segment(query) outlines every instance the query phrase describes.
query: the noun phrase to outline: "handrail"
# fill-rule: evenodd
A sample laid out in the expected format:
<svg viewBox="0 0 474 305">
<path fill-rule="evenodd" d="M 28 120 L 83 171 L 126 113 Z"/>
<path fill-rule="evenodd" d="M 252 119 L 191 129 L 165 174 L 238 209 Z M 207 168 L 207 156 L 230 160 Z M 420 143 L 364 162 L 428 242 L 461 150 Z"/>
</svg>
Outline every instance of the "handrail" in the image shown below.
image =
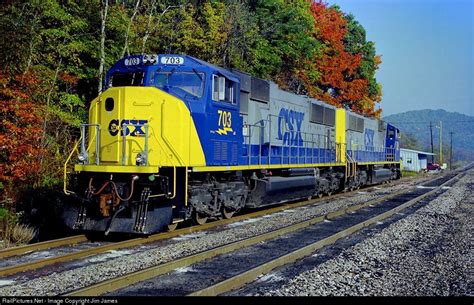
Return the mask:
<svg viewBox="0 0 474 305">
<path fill-rule="evenodd" d="M 325 149 L 323 157 L 319 150 L 317 157 L 319 162 L 321 162 L 321 157 L 324 161 L 328 161 L 332 154 L 336 153 L 336 160 L 337 158 L 337 143 L 335 141 L 331 141 L 327 135 L 313 133 L 309 132 L 293 131 L 297 135 L 303 135 L 299 137 L 303 140 L 303 145 L 294 146 L 292 142 L 292 138 L 289 139 L 288 144 L 278 145 L 276 146 L 281 147 L 281 151 L 279 155 L 273 155 L 280 158 L 280 164 L 283 164 L 283 159 L 288 158 L 288 164 L 290 164 L 293 157 L 297 158 L 297 163 L 301 163 L 302 158 L 306 164 L 308 158 L 308 144 L 311 143 L 311 162 L 314 163 L 314 149 Z M 273 139 L 271 135 L 271 120 L 264 120 L 264 119 L 252 124 L 247 123 L 243 125 L 247 128 L 247 133 L 244 137 L 244 142 L 247 146 L 247 163 L 250 165 L 252 161 L 252 157 L 258 157 L 258 164 L 262 165 L 262 146 L 266 143 L 268 143 L 268 153 L 267 160 L 269 165 L 271 162 L 272 153 L 271 149 L 276 145 L 272 145 L 272 141 L 278 139 L 278 138 Z M 258 144 L 259 148 L 258 154 L 252 155 L 252 138 L 254 138 L 254 128 L 258 128 L 259 134 Z M 265 130 L 268 125 L 269 128 L 268 137 L 268 141 L 262 141 L 262 131 L 265 138 L 266 131 Z M 293 148 L 297 148 L 297 155 L 294 157 Z M 288 154 L 284 155 L 285 148 L 288 148 Z M 300 156 L 301 149 L 304 149 L 304 154 Z M 308 139 L 308 135 L 311 135 L 311 140 Z M 262 122 L 266 123 L 264 125 L 260 124 Z M 324 145 L 320 145 L 322 141 Z"/>
<path fill-rule="evenodd" d="M 70 195 L 75 193 L 67 190 L 67 165 L 72 157 L 72 156 L 77 149 L 80 141 L 81 141 L 82 135 L 75 143 L 75 144 L 71 152 L 66 160 L 64 164 L 63 183 L 63 190 L 66 195 Z"/>
<path fill-rule="evenodd" d="M 82 124 L 80 125 L 81 133 L 81 148 L 80 155 L 83 155 L 85 159 L 83 160 L 88 164 L 90 164 L 88 153 L 93 141 L 91 140 L 90 140 L 86 150 L 86 127 L 90 127 L 94 126 L 96 131 L 95 136 L 93 139 L 95 139 L 96 148 L 95 149 L 95 153 L 96 165 L 100 164 L 99 156 L 100 144 L 100 124 Z"/>
</svg>

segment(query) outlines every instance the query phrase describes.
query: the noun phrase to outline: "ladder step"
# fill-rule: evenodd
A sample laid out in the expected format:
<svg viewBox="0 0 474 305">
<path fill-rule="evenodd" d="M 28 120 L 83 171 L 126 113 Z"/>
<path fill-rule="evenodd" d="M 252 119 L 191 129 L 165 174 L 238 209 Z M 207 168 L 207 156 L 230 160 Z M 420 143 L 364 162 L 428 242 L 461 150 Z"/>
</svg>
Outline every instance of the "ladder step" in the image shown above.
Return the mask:
<svg viewBox="0 0 474 305">
<path fill-rule="evenodd" d="M 173 223 L 179 223 L 184 221 L 184 219 L 180 218 L 173 218 L 172 224 Z"/>
</svg>

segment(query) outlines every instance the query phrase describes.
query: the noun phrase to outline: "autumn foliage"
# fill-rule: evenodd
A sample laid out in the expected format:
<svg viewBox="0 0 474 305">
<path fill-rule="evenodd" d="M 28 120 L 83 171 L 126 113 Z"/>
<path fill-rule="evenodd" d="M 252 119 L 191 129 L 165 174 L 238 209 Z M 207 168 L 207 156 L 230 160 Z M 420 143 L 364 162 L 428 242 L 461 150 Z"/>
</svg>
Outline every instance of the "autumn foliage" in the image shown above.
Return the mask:
<svg viewBox="0 0 474 305">
<path fill-rule="evenodd" d="M 313 80 L 303 72 L 301 75 L 305 82 L 309 95 L 317 98 L 338 107 L 343 107 L 362 114 L 372 116 L 379 116 L 381 109 L 375 109 L 375 102 L 380 100 L 380 96 L 370 96 L 369 91 L 369 80 L 363 77 L 359 71 L 362 61 L 363 53 L 357 53 L 354 54 L 348 51 L 345 42 L 348 32 L 348 24 L 347 20 L 339 10 L 333 7 L 329 7 L 321 1 L 311 3 L 311 13 L 314 18 L 315 32 L 315 37 L 319 40 L 323 42 L 322 54 L 315 57 L 309 64 L 313 66 L 319 73 L 319 78 Z"/>
<path fill-rule="evenodd" d="M 42 151 L 40 143 L 42 132 L 42 125 L 43 121 L 41 117 L 42 107 L 33 101 L 34 95 L 38 94 L 38 80 L 31 74 L 20 75 L 10 78 L 3 74 L 0 74 L 0 117 L 1 121 L 0 128 L 0 181 L 5 187 L 8 186 L 7 190 L 12 190 L 21 183 L 32 183 L 36 179 L 39 169 L 40 160 L 39 157 Z M 11 198 L 16 195 L 11 193 L 6 195 Z"/>
</svg>

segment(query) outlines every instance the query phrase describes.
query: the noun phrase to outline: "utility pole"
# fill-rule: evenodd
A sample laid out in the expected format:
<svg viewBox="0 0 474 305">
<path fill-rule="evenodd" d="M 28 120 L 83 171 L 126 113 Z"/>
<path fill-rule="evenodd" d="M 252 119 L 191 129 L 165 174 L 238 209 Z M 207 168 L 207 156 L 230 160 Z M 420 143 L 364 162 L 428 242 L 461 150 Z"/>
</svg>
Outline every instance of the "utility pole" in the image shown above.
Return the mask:
<svg viewBox="0 0 474 305">
<path fill-rule="evenodd" d="M 433 126 L 431 120 L 430 122 L 430 126 L 429 124 L 430 130 L 431 146 L 431 150 L 432 156 L 431 154 L 432 162 L 433 164 L 434 162 L 434 156 L 433 141 L 433 137 L 432 128 Z"/>
<path fill-rule="evenodd" d="M 442 142 L 442 121 L 438 122 L 440 123 L 440 132 L 439 137 L 440 137 L 439 141 L 440 149 L 440 164 L 438 165 L 443 166 L 443 159 Z"/>
<path fill-rule="evenodd" d="M 452 137 L 454 132 L 451 131 L 450 134 L 450 158 L 449 162 L 450 166 L 450 170 L 452 170 L 452 150 L 453 146 L 452 142 L 453 138 Z"/>
</svg>

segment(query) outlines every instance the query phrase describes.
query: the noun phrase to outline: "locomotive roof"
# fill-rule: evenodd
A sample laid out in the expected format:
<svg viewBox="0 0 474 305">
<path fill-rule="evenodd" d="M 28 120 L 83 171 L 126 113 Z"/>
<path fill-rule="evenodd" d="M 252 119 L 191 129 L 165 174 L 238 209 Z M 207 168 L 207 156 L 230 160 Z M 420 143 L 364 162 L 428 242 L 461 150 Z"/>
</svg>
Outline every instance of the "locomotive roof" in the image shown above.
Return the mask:
<svg viewBox="0 0 474 305">
<path fill-rule="evenodd" d="M 109 71 L 128 72 L 135 69 L 143 69 L 144 67 L 155 66 L 166 66 L 185 67 L 198 68 L 219 73 L 231 80 L 240 83 L 240 79 L 235 74 L 228 70 L 188 55 L 180 54 L 135 54 L 133 55 L 125 56 L 119 60 L 111 67 Z M 184 58 L 184 64 L 166 64 L 162 63 L 162 58 L 167 57 Z M 152 63 L 143 61 L 146 55 L 146 58 L 152 58 L 153 56 L 157 59 Z M 135 60 L 133 65 L 129 64 L 131 60 Z"/>
</svg>

